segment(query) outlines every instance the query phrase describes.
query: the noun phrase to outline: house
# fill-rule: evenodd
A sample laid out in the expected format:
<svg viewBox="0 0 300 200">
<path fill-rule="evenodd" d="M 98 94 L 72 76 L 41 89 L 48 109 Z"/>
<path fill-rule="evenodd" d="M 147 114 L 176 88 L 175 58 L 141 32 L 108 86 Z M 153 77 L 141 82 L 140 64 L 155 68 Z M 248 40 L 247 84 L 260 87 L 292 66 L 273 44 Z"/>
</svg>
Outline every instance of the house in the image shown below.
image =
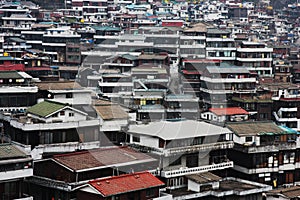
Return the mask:
<svg viewBox="0 0 300 200">
<path fill-rule="evenodd" d="M 237 51 L 236 58 L 236 65 L 246 67 L 248 70 L 257 72 L 258 75 L 262 77 L 269 77 L 273 74 L 272 67 L 272 63 L 273 59 L 272 58 L 273 48 L 269 48 L 266 44 L 258 42 L 255 42 L 243 41 L 241 45 L 235 50 Z"/>
<path fill-rule="evenodd" d="M 222 62 L 220 66 L 207 66 L 200 78 L 201 82 L 201 86 L 200 91 L 202 92 L 201 96 L 207 108 L 213 107 L 217 107 L 221 108 L 224 107 L 228 107 L 231 97 L 240 95 L 244 94 L 250 95 L 256 93 L 256 78 L 245 67 L 237 66 L 233 66 Z"/>
<path fill-rule="evenodd" d="M 14 199 L 25 198 L 25 188 L 24 179 L 33 176 L 33 163 L 32 158 L 22 151 L 15 145 L 11 143 L 1 143 L 0 146 L 0 189 L 1 199 Z M 30 198 L 29 196 L 26 197 Z"/>
<path fill-rule="evenodd" d="M 30 179 L 27 180 L 30 193 L 34 198 L 41 199 L 61 198 L 62 199 L 72 199 L 76 197 L 76 192 L 79 187 L 89 183 L 96 183 L 90 180 L 97 178 L 110 177 L 116 175 L 129 174 L 135 172 L 139 172 L 148 170 L 155 171 L 157 164 L 157 160 L 148 155 L 136 151 L 127 147 L 107 147 L 103 148 L 99 148 L 90 150 L 58 155 L 56 155 L 52 158 L 39 160 L 34 163 L 34 176 Z M 156 182 L 158 180 L 153 178 Z"/>
<path fill-rule="evenodd" d="M 49 81 L 47 82 L 42 82 L 36 83 L 37 86 L 39 90 L 39 98 L 46 99 L 53 101 L 60 102 L 65 104 L 76 105 L 91 105 L 92 101 L 91 96 L 92 91 L 84 88 L 80 86 L 77 82 L 71 81 Z"/>
<path fill-rule="evenodd" d="M 206 42 L 206 59 L 210 59 L 214 60 L 215 59 L 219 59 L 227 62 L 233 65 L 236 58 L 236 48 L 234 42 L 234 38 L 231 37 L 231 35 L 230 31 L 226 30 L 219 29 L 213 28 L 209 28 L 207 29 Z"/>
<path fill-rule="evenodd" d="M 297 136 L 297 132 L 286 127 L 278 126 L 272 122 L 237 122 L 233 123 L 228 123 L 227 126 L 233 133 L 234 149 L 229 149 L 228 158 L 234 162 L 232 174 L 237 177 L 249 180 L 276 186 L 293 183 L 294 182 L 299 181 L 298 157 L 297 142 L 298 144 Z"/>
<path fill-rule="evenodd" d="M 226 151 L 233 147 L 232 134 L 229 129 L 204 122 L 200 121 L 186 120 L 177 121 L 163 121 L 153 122 L 146 124 L 130 125 L 128 129 L 129 145 L 143 152 L 150 152 L 155 155 L 159 155 L 160 163 L 158 170 L 158 176 L 161 176 L 166 184 L 167 188 L 172 189 L 180 188 L 184 185 L 185 175 L 194 174 L 201 172 L 208 171 L 221 170 L 232 167 L 233 163 L 227 158 Z"/>
<path fill-rule="evenodd" d="M 33 78 L 25 72 L 9 71 L 0 71 L 0 111 L 7 113 L 24 113 L 28 107 L 32 106 L 32 105 L 36 104 L 38 88 L 33 85 Z"/>
<path fill-rule="evenodd" d="M 27 45 L 25 40 L 22 39 L 17 37 L 11 37 L 5 40 L 3 47 L 4 52 L 6 52 L 10 54 L 8 55 L 19 58 L 22 56 L 26 49 L 30 49 L 31 47 L 31 45 Z"/>
<path fill-rule="evenodd" d="M 12 70 L 13 71 L 25 71 L 25 65 L 23 63 L 23 59 L 19 58 L 17 58 L 9 56 L 0 56 L 0 71 L 8 71 Z"/>
<path fill-rule="evenodd" d="M 169 120 L 172 119 L 198 119 L 199 117 L 199 113 L 200 109 L 199 104 L 199 99 L 196 97 L 192 95 L 182 94 L 183 95 L 174 94 L 170 94 L 165 96 L 163 104 L 165 108 L 166 111 L 165 118 Z"/>
<path fill-rule="evenodd" d="M 100 129 L 105 135 L 109 140 L 109 141 L 119 145 L 120 144 L 126 141 L 126 133 L 123 131 L 128 128 L 127 127 L 129 122 L 129 117 L 128 113 L 124 110 L 124 108 L 117 104 L 115 104 L 111 102 L 103 100 L 96 100 L 96 102 L 94 102 L 94 107 L 100 119 Z"/>
<path fill-rule="evenodd" d="M 180 64 L 179 62 L 180 74 L 180 82 L 182 85 L 182 92 L 185 94 L 189 94 L 194 95 L 198 97 L 200 97 L 200 86 L 201 84 L 200 77 L 207 66 L 219 66 L 220 64 L 220 60 L 195 59 L 190 58 L 188 59 L 181 59 Z"/>
<path fill-rule="evenodd" d="M 100 123 L 96 117 L 88 116 L 88 114 L 69 105 L 45 100 L 27 109 L 26 115 L 10 116 L 6 116 L 2 115 L 1 118 L 4 128 L 4 134 L 8 136 L 13 140 L 21 144 L 22 148 L 25 148 L 28 153 L 32 155 L 34 159 L 41 158 L 45 153 L 72 152 L 79 148 L 82 149 L 86 149 L 98 147 L 100 143 L 99 127 Z"/>
<path fill-rule="evenodd" d="M 294 186 L 293 186 L 286 188 L 278 188 L 271 190 L 267 192 L 266 191 L 265 197 L 266 195 L 266 200 L 275 200 L 273 199 L 280 200 L 290 200 L 299 199 L 300 193 L 300 186 L 298 185 Z"/>
<path fill-rule="evenodd" d="M 126 174 L 122 175 L 99 179 L 90 181 L 87 185 L 79 189 L 76 196 L 78 200 L 92 199 L 96 199 L 103 200 L 108 198 L 123 199 L 127 199 L 134 198 L 142 200 L 151 199 L 159 197 L 159 188 L 165 184 L 149 172 L 138 172 L 136 173 Z"/>
<path fill-rule="evenodd" d="M 262 200 L 262 194 L 271 190 L 272 188 L 271 186 L 263 184 L 245 180 L 237 178 L 231 177 L 222 178 L 210 172 L 205 172 L 186 176 L 187 180 L 186 187 L 170 191 L 162 192 L 162 194 L 167 194 L 171 195 L 173 200 L 190 199 L 209 199 L 220 200 L 225 198 L 229 200 L 240 199 L 257 199 Z"/>
<path fill-rule="evenodd" d="M 249 112 L 239 107 L 229 107 L 227 108 L 211 108 L 206 112 L 201 113 L 201 118 L 204 119 L 211 121 L 220 122 L 239 121 L 244 121 L 249 119 Z"/>
<path fill-rule="evenodd" d="M 272 120 L 272 114 L 273 106 L 272 93 L 271 95 L 268 91 L 262 90 L 261 91 L 258 87 L 256 95 L 250 96 L 246 94 L 232 97 L 231 101 L 231 105 L 239 106 L 240 107 L 244 109 L 250 114 L 249 118 L 250 120 L 261 121 L 265 121 Z"/>
</svg>

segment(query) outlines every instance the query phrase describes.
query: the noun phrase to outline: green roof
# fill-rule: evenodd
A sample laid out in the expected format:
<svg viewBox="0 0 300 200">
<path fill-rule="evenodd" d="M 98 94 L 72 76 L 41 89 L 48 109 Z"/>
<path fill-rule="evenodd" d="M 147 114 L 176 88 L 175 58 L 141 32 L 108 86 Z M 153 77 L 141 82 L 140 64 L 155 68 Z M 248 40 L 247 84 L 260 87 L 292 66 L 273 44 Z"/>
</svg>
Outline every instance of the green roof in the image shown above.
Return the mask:
<svg viewBox="0 0 300 200">
<path fill-rule="evenodd" d="M 26 42 L 26 41 L 20 38 L 14 37 L 10 38 L 9 39 L 9 40 L 15 42 L 22 43 Z"/>
<path fill-rule="evenodd" d="M 67 105 L 55 102 L 48 101 L 44 101 L 42 102 L 37 104 L 31 107 L 27 110 L 27 112 L 41 117 L 46 117 L 51 114 L 65 107 Z"/>
<path fill-rule="evenodd" d="M 237 97 L 232 97 L 232 100 L 235 101 L 246 103 L 252 103 L 256 102 L 263 103 L 271 103 L 273 102 L 272 99 L 265 99 L 253 98 L 245 99 Z"/>
<path fill-rule="evenodd" d="M 132 60 L 133 61 L 139 59 L 137 57 L 129 54 L 124 54 L 119 57 L 121 57 L 128 60 Z"/>
<path fill-rule="evenodd" d="M 107 26 L 93 26 L 91 27 L 97 31 L 121 31 L 120 28 Z"/>
<path fill-rule="evenodd" d="M 0 60 L 3 61 L 7 61 L 18 60 L 22 60 L 22 59 L 9 56 L 0 56 Z"/>
<path fill-rule="evenodd" d="M 12 79 L 23 78 L 17 71 L 0 71 L 0 79 Z"/>
<path fill-rule="evenodd" d="M 6 144 L 0 144 L 0 160 L 12 159 L 21 158 L 27 157 L 25 153 L 21 151 L 13 145 L 8 143 Z"/>
</svg>

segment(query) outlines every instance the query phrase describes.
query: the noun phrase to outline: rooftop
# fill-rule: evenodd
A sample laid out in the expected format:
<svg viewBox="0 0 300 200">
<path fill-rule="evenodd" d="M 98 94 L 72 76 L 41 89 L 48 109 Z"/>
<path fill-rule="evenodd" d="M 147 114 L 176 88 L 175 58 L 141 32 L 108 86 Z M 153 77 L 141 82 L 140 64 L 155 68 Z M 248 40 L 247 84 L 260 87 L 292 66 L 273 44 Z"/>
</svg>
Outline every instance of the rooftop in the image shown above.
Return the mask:
<svg viewBox="0 0 300 200">
<path fill-rule="evenodd" d="M 221 66 L 209 66 L 207 67 L 207 71 L 210 73 L 215 73 L 220 74 L 225 73 L 223 74 L 227 73 L 244 74 L 244 73 L 248 74 L 250 73 L 248 69 L 242 66 L 233 66 L 223 63 L 222 62 Z"/>
<path fill-rule="evenodd" d="M 252 136 L 259 135 L 278 134 L 286 134 L 290 133 L 286 131 L 281 128 L 274 123 L 272 122 L 241 122 L 237 123 L 228 123 L 227 126 L 232 132 L 239 136 Z"/>
<path fill-rule="evenodd" d="M 9 61 L 18 60 L 18 61 L 22 60 L 22 59 L 9 56 L 0 56 L 0 60 L 3 61 Z"/>
<path fill-rule="evenodd" d="M 220 181 L 221 179 L 222 178 L 210 172 L 205 172 L 203 173 L 188 175 L 187 174 L 186 178 L 195 182 L 201 184 L 217 181 Z"/>
<path fill-rule="evenodd" d="M 229 107 L 227 108 L 210 108 L 209 111 L 219 116 L 226 115 L 248 115 L 249 113 L 247 111 L 240 107 Z"/>
<path fill-rule="evenodd" d="M 29 108 L 28 108 L 27 112 L 41 117 L 46 117 L 53 113 L 66 107 L 66 105 L 64 104 L 51 101 L 44 101 L 42 102 L 37 104 Z"/>
<path fill-rule="evenodd" d="M 167 55 L 163 55 L 149 54 L 142 54 L 137 58 L 140 60 L 163 60 L 167 58 L 168 57 Z"/>
<path fill-rule="evenodd" d="M 102 196 L 106 197 L 119 194 L 135 191 L 147 189 L 155 187 L 159 187 L 164 185 L 165 184 L 153 175 L 148 172 L 138 172 L 140 173 L 126 174 L 97 180 L 91 181 L 89 183 L 90 185 L 100 192 Z"/>
<path fill-rule="evenodd" d="M 0 160 L 14 159 L 21 158 L 25 158 L 27 157 L 25 153 L 21 151 L 16 147 L 12 144 L 6 143 L 4 144 L 0 144 Z"/>
<path fill-rule="evenodd" d="M 66 90 L 79 89 L 83 88 L 76 82 L 72 81 L 67 81 L 65 82 L 41 82 L 37 83 L 39 90 Z"/>
<path fill-rule="evenodd" d="M 24 78 L 19 72 L 15 71 L 0 71 L 0 79 L 13 79 Z"/>
<path fill-rule="evenodd" d="M 113 147 L 109 148 L 95 149 L 93 150 L 80 152 L 58 155 L 53 158 L 53 159 L 61 164 L 71 170 L 78 171 L 90 170 L 92 169 L 99 168 L 118 167 L 135 164 L 144 163 L 148 162 L 155 161 L 155 159 L 147 155 L 133 150 L 127 147 Z"/>
<path fill-rule="evenodd" d="M 187 188 L 182 188 L 174 190 L 172 190 L 172 195 L 175 197 L 190 195 L 197 195 L 198 198 L 203 197 L 211 198 L 216 197 L 233 196 L 239 199 L 237 196 L 245 196 L 251 194 L 256 194 L 268 191 L 272 189 L 272 186 L 267 185 L 254 182 L 250 181 L 243 180 L 238 178 L 228 177 L 229 178 L 224 178 L 218 182 L 220 183 L 220 184 L 218 189 L 208 189 L 202 192 L 196 192 L 187 190 Z"/>
<path fill-rule="evenodd" d="M 200 136 L 213 135 L 218 135 L 222 134 L 231 133 L 229 129 L 200 121 L 188 120 L 181 121 L 165 121 L 153 122 L 149 124 L 135 125 L 129 125 L 129 132 L 135 134 L 147 135 L 149 136 L 158 137 L 165 140 L 182 139 L 191 138 Z"/>
<path fill-rule="evenodd" d="M 292 199 L 296 198 L 295 199 L 299 198 L 300 194 L 300 186 L 298 185 L 296 186 L 295 186 L 288 188 L 281 188 L 272 190 L 267 193 L 267 196 L 277 195 L 281 195 L 287 198 L 288 199 Z"/>
<path fill-rule="evenodd" d="M 112 105 L 96 105 L 95 108 L 97 112 L 103 120 L 123 119 L 127 119 L 128 118 L 128 114 L 124 111 L 122 107 L 118 105 L 110 104 Z"/>
</svg>

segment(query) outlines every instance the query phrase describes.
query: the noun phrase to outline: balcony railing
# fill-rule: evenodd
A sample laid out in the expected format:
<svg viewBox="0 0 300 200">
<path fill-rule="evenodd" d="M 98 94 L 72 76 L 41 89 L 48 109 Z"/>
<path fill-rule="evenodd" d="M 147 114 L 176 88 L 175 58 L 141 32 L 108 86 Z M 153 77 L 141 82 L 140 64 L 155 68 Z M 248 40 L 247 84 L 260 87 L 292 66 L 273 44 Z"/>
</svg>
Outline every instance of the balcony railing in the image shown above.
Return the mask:
<svg viewBox="0 0 300 200">
<path fill-rule="evenodd" d="M 297 147 L 297 145 L 295 141 L 290 141 L 292 142 L 287 142 L 274 144 L 264 145 L 263 144 L 259 146 L 245 146 L 238 144 L 234 144 L 234 148 L 240 151 L 248 153 L 255 153 L 272 152 L 277 152 L 281 150 L 289 150 L 296 149 Z"/>
<path fill-rule="evenodd" d="M 217 164 L 208 165 L 197 167 L 182 169 L 167 171 L 162 171 L 161 174 L 162 177 L 169 178 L 181 176 L 193 174 L 205 172 L 211 171 L 224 169 L 228 168 L 232 168 L 234 166 L 232 161 L 227 161 L 229 162 L 225 162 Z"/>
<path fill-rule="evenodd" d="M 202 151 L 212 150 L 221 149 L 226 149 L 233 148 L 234 144 L 233 141 L 227 141 L 223 142 L 218 142 L 214 143 L 197 145 L 193 146 L 183 147 L 167 149 L 163 150 L 163 154 L 166 156 L 169 156 L 173 154 L 180 154 L 184 153 L 184 154 L 188 153 L 192 153 Z"/>
<path fill-rule="evenodd" d="M 23 178 L 33 176 L 33 169 L 31 168 L 24 168 L 26 169 L 22 169 L 7 171 L 1 171 L 0 174 L 0 181 L 9 180 L 20 178 Z"/>
</svg>

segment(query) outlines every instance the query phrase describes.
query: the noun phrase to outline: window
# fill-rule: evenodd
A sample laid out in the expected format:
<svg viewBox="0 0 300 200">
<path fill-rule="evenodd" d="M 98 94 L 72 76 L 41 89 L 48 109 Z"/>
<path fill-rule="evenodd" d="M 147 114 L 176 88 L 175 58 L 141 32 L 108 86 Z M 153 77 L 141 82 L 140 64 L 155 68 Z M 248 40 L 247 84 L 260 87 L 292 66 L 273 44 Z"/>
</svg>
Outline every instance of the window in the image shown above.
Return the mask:
<svg viewBox="0 0 300 200">
<path fill-rule="evenodd" d="M 246 139 L 246 142 L 252 142 L 252 137 L 246 137 L 245 141 Z"/>
<path fill-rule="evenodd" d="M 73 98 L 73 94 L 71 93 L 67 93 L 66 96 L 66 98 Z"/>
<path fill-rule="evenodd" d="M 169 165 L 172 166 L 181 165 L 182 161 L 181 163 L 181 157 L 177 158 L 179 157 L 170 157 Z"/>
<path fill-rule="evenodd" d="M 140 142 L 140 137 L 138 136 L 133 136 L 133 142 Z"/>
<path fill-rule="evenodd" d="M 65 115 L 65 111 L 60 111 L 60 116 L 64 116 Z"/>
<path fill-rule="evenodd" d="M 74 113 L 70 112 L 72 113 L 69 113 L 69 117 L 74 117 Z"/>
<path fill-rule="evenodd" d="M 153 197 L 155 194 L 155 188 L 149 188 L 151 189 L 147 189 L 146 192 L 146 197 Z"/>
</svg>

